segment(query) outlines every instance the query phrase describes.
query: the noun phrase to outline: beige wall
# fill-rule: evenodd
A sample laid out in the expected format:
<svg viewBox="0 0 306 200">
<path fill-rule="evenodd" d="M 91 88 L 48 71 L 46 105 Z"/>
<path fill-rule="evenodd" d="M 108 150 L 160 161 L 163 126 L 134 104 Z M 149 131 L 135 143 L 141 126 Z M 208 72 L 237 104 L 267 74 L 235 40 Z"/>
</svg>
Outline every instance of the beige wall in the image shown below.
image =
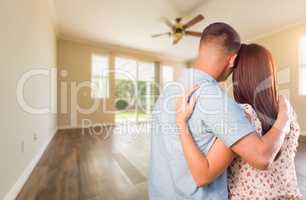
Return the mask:
<svg viewBox="0 0 306 200">
<path fill-rule="evenodd" d="M 0 64 L 1 68 L 0 79 L 1 102 L 0 123 L 1 130 L 0 151 L 0 157 L 1 161 L 0 168 L 0 199 L 3 199 L 13 186 L 34 157 L 54 133 L 56 126 L 56 116 L 53 114 L 34 115 L 23 111 L 16 101 L 16 92 L 17 82 L 24 73 L 34 68 L 39 69 L 50 69 L 56 65 L 56 41 L 49 10 L 49 5 L 47 0 L 0 0 L 0 6 L 1 10 L 0 15 L 0 45 Z M 50 87 L 49 77 L 45 76 L 37 76 L 26 82 L 24 91 L 25 97 L 29 104 L 35 107 L 45 107 L 50 105 Z M 22 142 L 24 142 L 24 152 L 22 152 Z M 34 134 L 38 136 L 34 140 Z"/>
<path fill-rule="evenodd" d="M 94 109 L 95 111 L 88 114 L 83 114 L 76 110 L 76 105 L 71 102 L 76 102 L 81 108 L 86 109 L 93 107 L 94 101 L 91 97 L 90 87 L 85 87 L 78 92 L 78 95 L 72 95 L 71 92 L 74 83 L 79 84 L 82 82 L 90 82 L 91 76 L 91 58 L 92 54 L 109 55 L 109 63 L 110 69 L 114 69 L 114 58 L 117 56 L 126 57 L 149 62 L 158 62 L 160 65 L 167 64 L 175 67 L 175 76 L 177 76 L 185 65 L 184 63 L 163 58 L 161 55 L 124 48 L 97 44 L 86 41 L 70 41 L 66 39 L 58 39 L 58 65 L 59 69 L 58 88 L 58 108 L 59 112 L 58 117 L 58 124 L 59 128 L 74 127 L 81 127 L 84 119 L 88 119 L 93 123 L 114 123 L 114 114 L 105 112 L 113 110 L 114 97 L 112 96 L 114 89 L 114 74 L 110 74 L 110 90 L 111 96 L 107 99 L 98 101 L 98 109 Z M 69 72 L 67 76 L 62 76 L 61 71 Z"/>
<path fill-rule="evenodd" d="M 298 70 L 299 64 L 299 56 L 298 52 L 299 48 L 299 42 L 302 35 L 306 36 L 306 24 L 303 25 L 295 26 L 277 33 L 258 39 L 254 41 L 263 45 L 269 49 L 272 53 L 277 63 L 279 74 L 279 79 L 281 83 L 279 84 L 281 92 L 288 93 L 290 90 L 290 99 L 298 115 L 299 122 L 301 127 L 305 135 L 306 125 L 306 96 L 301 96 L 298 94 L 299 78 Z"/>
</svg>

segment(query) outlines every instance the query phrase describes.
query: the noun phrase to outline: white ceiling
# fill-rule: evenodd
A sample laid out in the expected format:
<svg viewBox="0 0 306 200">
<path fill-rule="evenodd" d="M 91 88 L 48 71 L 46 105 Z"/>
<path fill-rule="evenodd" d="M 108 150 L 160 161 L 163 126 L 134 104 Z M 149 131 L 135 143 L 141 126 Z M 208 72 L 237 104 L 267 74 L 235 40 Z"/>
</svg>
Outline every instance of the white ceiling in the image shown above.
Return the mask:
<svg viewBox="0 0 306 200">
<path fill-rule="evenodd" d="M 185 17 L 186 21 L 195 15 L 202 13 L 206 19 L 191 29 L 201 31 L 207 24 L 218 21 L 227 22 L 237 29 L 243 39 L 251 39 L 258 36 L 304 20 L 306 19 L 306 0 L 196 0 L 91 0 L 55 0 L 55 13 L 59 34 L 63 36 L 89 40 L 96 42 L 106 43 L 155 52 L 171 56 L 183 60 L 187 60 L 195 57 L 198 45 L 198 38 L 186 37 L 177 45 L 173 46 L 168 37 L 151 39 L 150 35 L 168 31 L 168 27 L 161 23 L 161 17 L 166 16 L 173 19 L 176 17 Z"/>
</svg>

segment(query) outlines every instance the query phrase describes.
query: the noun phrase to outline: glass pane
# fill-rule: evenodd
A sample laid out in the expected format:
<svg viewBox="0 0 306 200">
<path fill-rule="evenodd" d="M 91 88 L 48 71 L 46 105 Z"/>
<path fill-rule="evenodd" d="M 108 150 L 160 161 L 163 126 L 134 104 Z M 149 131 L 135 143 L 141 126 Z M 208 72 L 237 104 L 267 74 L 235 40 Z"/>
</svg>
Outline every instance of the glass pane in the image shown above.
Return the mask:
<svg viewBox="0 0 306 200">
<path fill-rule="evenodd" d="M 91 96 L 93 98 L 105 98 L 109 97 L 109 92 L 108 75 L 109 71 L 108 60 L 108 56 L 94 55 L 92 57 L 92 66 L 91 83 L 92 81 Z"/>
<path fill-rule="evenodd" d="M 155 73 L 155 67 L 154 63 L 150 63 L 140 62 L 139 64 L 138 77 L 139 81 L 154 81 Z"/>
<path fill-rule="evenodd" d="M 138 75 L 137 88 L 138 86 L 138 121 L 145 121 L 149 120 L 150 116 L 150 114 L 154 105 L 154 94 L 155 94 L 153 89 L 155 78 L 155 65 L 154 63 L 146 62 L 139 62 Z"/>
<path fill-rule="evenodd" d="M 116 122 L 133 121 L 135 122 L 137 119 L 137 111 L 136 107 L 137 91 L 136 84 L 137 86 L 137 63 L 135 60 L 117 57 L 115 59 L 115 93 L 116 101 L 114 102 L 124 102 L 128 105 L 127 106 L 124 110 L 120 110 L 120 106 L 116 103 L 116 108 L 118 112 L 115 117 L 116 117 Z"/>
<path fill-rule="evenodd" d="M 102 77 L 99 82 L 99 90 L 98 88 L 99 93 L 99 97 L 107 97 L 109 96 L 108 87 L 108 78 L 106 77 Z"/>
<path fill-rule="evenodd" d="M 93 55 L 92 58 L 92 76 L 96 76 L 94 75 L 101 76 L 107 76 L 108 74 L 108 68 L 109 70 L 108 61 L 108 57 L 106 56 L 97 55 Z"/>
<path fill-rule="evenodd" d="M 300 84 L 299 88 L 300 92 L 299 90 L 300 95 L 306 95 L 306 66 L 304 66 L 300 68 Z"/>
<path fill-rule="evenodd" d="M 173 81 L 174 75 L 174 71 L 173 67 L 169 66 L 163 66 L 162 71 L 163 84 L 165 84 L 169 82 Z"/>
<path fill-rule="evenodd" d="M 115 59 L 115 78 L 118 80 L 126 80 L 135 81 L 137 76 L 136 77 L 137 69 L 137 63 L 135 60 L 123 58 L 117 57 Z"/>
<path fill-rule="evenodd" d="M 299 64 L 303 65 L 306 65 L 306 37 L 304 37 L 301 39 L 300 46 L 300 61 L 301 63 Z"/>
<path fill-rule="evenodd" d="M 115 92 L 116 102 L 121 101 L 119 102 L 127 101 L 128 106 L 125 110 L 120 110 L 118 105 L 117 111 L 120 111 L 116 115 L 116 122 L 129 121 L 139 121 L 148 120 L 150 116 L 149 112 L 150 113 L 154 104 L 154 94 L 153 85 L 155 78 L 155 67 L 154 63 L 146 62 L 140 62 L 136 60 L 117 57 L 115 60 L 115 85 L 116 90 Z"/>
<path fill-rule="evenodd" d="M 300 95 L 306 95 L 306 37 L 302 37 L 300 43 L 300 75 L 299 79 L 300 79 L 299 83 L 300 83 L 299 87 L 299 91 Z"/>
</svg>

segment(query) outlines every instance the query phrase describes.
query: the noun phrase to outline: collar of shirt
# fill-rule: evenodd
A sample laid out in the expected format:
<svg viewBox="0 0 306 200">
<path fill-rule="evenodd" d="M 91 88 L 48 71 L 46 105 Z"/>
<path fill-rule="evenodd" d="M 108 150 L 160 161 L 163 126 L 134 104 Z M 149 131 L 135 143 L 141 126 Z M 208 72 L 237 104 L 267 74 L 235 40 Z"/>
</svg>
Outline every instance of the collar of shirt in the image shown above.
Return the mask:
<svg viewBox="0 0 306 200">
<path fill-rule="evenodd" d="M 201 84 L 204 82 L 210 82 L 218 84 L 217 83 L 217 82 L 212 76 L 205 72 L 197 69 L 191 68 L 185 70 L 184 71 L 180 77 L 178 81 L 179 82 L 183 83 L 185 86 L 189 87 L 192 85 L 197 84 Z"/>
</svg>

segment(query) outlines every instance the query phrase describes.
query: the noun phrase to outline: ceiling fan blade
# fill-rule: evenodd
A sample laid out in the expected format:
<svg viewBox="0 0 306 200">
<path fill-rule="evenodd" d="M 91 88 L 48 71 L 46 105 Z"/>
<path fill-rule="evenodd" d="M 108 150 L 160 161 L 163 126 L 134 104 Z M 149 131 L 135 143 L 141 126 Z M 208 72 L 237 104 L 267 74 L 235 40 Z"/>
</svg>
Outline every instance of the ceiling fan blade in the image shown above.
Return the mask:
<svg viewBox="0 0 306 200">
<path fill-rule="evenodd" d="M 189 36 L 201 37 L 202 35 L 202 33 L 201 32 L 189 31 L 185 31 L 185 34 Z"/>
<path fill-rule="evenodd" d="M 162 20 L 169 28 L 174 29 L 175 26 L 173 22 L 172 22 L 166 17 L 162 17 Z"/>
<path fill-rule="evenodd" d="M 199 15 L 195 17 L 184 25 L 183 28 L 186 29 L 190 27 L 203 20 L 204 18 L 204 16 L 200 14 Z"/>
<path fill-rule="evenodd" d="M 152 35 L 153 39 L 154 38 L 166 35 L 171 36 L 171 32 L 165 32 L 167 33 L 163 33 Z"/>
</svg>

